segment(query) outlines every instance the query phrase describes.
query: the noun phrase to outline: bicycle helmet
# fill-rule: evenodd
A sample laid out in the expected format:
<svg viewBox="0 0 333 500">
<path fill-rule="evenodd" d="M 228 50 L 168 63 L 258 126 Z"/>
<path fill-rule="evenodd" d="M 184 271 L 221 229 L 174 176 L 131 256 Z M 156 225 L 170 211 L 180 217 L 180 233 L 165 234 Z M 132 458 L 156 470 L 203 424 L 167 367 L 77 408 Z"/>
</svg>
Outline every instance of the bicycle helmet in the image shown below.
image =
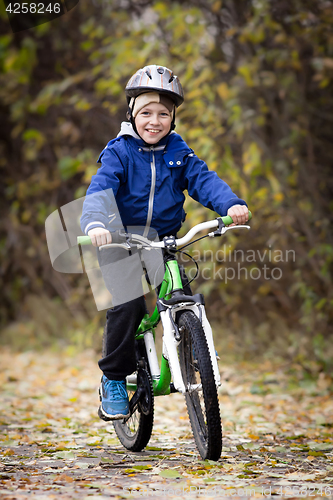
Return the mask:
<svg viewBox="0 0 333 500">
<path fill-rule="evenodd" d="M 184 93 L 178 77 L 174 75 L 172 71 L 166 67 L 154 65 L 150 65 L 138 70 L 132 77 L 131 77 L 126 86 L 125 91 L 128 103 L 130 102 L 131 98 L 134 98 L 143 93 L 152 91 L 156 91 L 161 94 L 166 94 L 172 99 L 177 107 L 183 103 L 184 99 Z"/>
</svg>

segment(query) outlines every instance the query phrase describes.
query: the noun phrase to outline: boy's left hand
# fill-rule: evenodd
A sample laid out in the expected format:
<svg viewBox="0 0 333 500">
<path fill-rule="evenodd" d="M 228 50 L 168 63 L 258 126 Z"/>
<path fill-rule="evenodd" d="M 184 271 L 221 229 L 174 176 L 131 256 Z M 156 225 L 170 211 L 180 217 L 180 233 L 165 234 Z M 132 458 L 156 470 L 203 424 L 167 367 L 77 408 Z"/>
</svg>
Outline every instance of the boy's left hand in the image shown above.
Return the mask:
<svg viewBox="0 0 333 500">
<path fill-rule="evenodd" d="M 227 213 L 233 220 L 235 222 L 228 227 L 241 224 L 245 224 L 248 221 L 249 211 L 246 205 L 241 205 L 237 204 L 229 208 Z"/>
</svg>

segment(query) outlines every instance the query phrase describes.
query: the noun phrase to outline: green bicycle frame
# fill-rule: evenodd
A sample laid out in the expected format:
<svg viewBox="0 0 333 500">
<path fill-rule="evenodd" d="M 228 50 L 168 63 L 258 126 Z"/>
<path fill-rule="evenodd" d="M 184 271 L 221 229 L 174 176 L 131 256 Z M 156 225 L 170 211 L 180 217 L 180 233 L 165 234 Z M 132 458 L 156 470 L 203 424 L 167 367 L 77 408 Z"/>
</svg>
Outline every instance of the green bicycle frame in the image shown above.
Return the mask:
<svg viewBox="0 0 333 500">
<path fill-rule="evenodd" d="M 166 262 L 166 267 L 164 276 L 159 293 L 159 298 L 168 298 L 174 289 L 182 289 L 183 285 L 181 279 L 178 263 L 175 258 Z M 161 359 L 160 378 L 152 380 L 154 396 L 165 395 L 170 394 L 170 390 L 171 374 L 168 362 L 162 355 Z M 154 329 L 160 320 L 160 316 L 156 305 L 151 317 L 148 313 L 143 318 L 139 327 L 136 333 L 136 339 L 143 339 L 146 331 L 151 330 L 155 340 L 155 333 Z M 128 389 L 136 390 L 136 384 L 127 384 Z"/>
<path fill-rule="evenodd" d="M 159 293 L 159 298 L 169 298 L 174 289 L 183 289 L 178 263 L 175 258 L 167 261 L 166 264 L 166 269 Z M 168 362 L 162 355 L 161 361 L 160 374 L 160 378 L 152 380 L 154 396 L 170 394 L 170 390 L 171 374 Z M 146 314 L 142 320 L 135 336 L 136 339 L 144 339 L 144 333 L 148 331 L 152 331 L 155 340 L 155 333 L 154 329 L 160 320 L 160 315 L 156 306 L 152 315 Z M 77 238 L 78 244 L 84 245 L 91 244 L 91 239 L 87 236 L 80 236 Z M 230 225 L 233 221 L 230 216 L 220 217 L 226 226 Z M 127 385 L 128 389 L 135 391 L 137 387 L 135 383 L 128 383 Z M 249 212 L 249 221 L 252 217 L 251 211 Z"/>
</svg>

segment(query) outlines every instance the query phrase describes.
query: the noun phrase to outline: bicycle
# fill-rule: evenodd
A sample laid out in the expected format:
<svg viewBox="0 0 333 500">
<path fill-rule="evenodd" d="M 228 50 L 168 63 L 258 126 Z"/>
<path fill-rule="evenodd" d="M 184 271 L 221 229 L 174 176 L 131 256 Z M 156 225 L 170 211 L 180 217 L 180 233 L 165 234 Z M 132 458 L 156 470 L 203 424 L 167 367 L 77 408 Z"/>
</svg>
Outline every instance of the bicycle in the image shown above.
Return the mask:
<svg viewBox="0 0 333 500">
<path fill-rule="evenodd" d="M 245 228 L 250 229 L 248 225 L 227 226 L 233 222 L 231 217 L 227 216 L 195 225 L 183 238 L 165 237 L 161 242 L 152 242 L 139 235 L 118 232 L 118 242 L 98 247 L 101 249 L 116 246 L 128 249 L 135 248 L 163 248 L 166 252 L 164 278 L 160 287 L 155 308 L 151 316 L 145 315 L 136 333 L 135 339 L 137 364 L 137 371 L 125 379 L 130 402 L 130 417 L 112 422 L 120 443 L 130 451 L 141 451 L 148 443 L 152 433 L 154 416 L 154 397 L 179 392 L 184 394 L 190 422 L 196 445 L 202 459 L 218 460 L 222 450 L 222 430 L 217 389 L 220 384 L 220 377 L 212 331 L 205 312 L 203 294 L 185 295 L 178 262 L 175 254 L 185 248 L 199 231 L 210 229 L 216 230 L 198 239 L 221 236 L 231 229 Z M 163 330 L 163 346 L 161 360 L 159 364 L 155 346 L 155 328 L 161 319 Z M 77 237 L 78 244 L 91 244 L 90 236 Z M 105 341 L 106 335 L 104 330 L 103 339 L 103 355 L 105 355 Z M 100 417 L 105 419 L 104 415 L 100 413 Z"/>
</svg>

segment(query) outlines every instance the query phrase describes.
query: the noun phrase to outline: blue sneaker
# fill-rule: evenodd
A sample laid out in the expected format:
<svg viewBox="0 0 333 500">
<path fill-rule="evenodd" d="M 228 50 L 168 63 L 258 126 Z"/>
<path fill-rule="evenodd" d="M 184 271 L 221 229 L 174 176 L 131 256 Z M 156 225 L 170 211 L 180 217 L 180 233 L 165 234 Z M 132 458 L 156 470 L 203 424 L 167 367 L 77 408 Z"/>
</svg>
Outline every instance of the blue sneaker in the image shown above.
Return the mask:
<svg viewBox="0 0 333 500">
<path fill-rule="evenodd" d="M 126 381 L 124 380 L 119 381 L 115 380 L 110 380 L 103 374 L 99 391 L 101 403 L 98 412 L 99 417 L 104 420 L 114 420 L 126 418 L 130 415 L 128 394 L 126 388 Z"/>
</svg>

